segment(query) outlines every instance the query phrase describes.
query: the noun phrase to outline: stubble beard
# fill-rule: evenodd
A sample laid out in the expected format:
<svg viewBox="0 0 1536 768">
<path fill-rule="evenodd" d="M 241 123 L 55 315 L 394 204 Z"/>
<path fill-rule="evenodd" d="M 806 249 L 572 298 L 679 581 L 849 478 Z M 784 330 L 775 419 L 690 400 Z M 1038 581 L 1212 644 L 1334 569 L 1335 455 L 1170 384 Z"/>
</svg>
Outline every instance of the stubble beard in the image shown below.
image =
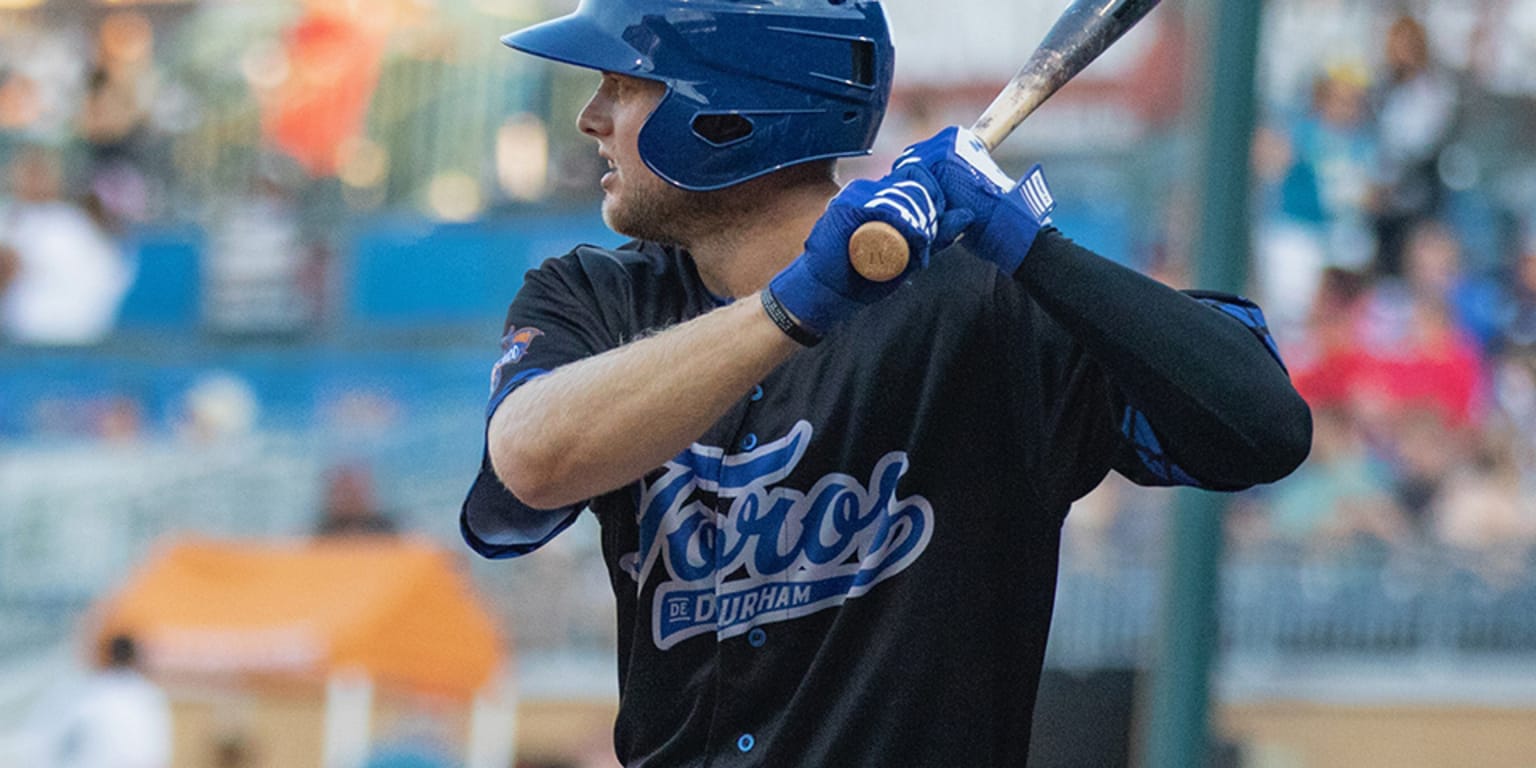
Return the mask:
<svg viewBox="0 0 1536 768">
<path fill-rule="evenodd" d="M 687 248 L 705 233 L 716 233 L 723 228 L 730 227 L 733 220 L 745 212 L 731 189 L 708 192 L 689 191 L 674 186 L 654 175 L 646 175 L 641 183 L 628 185 L 621 198 L 609 197 L 604 200 L 602 211 L 605 223 L 615 232 L 632 238 Z"/>
</svg>

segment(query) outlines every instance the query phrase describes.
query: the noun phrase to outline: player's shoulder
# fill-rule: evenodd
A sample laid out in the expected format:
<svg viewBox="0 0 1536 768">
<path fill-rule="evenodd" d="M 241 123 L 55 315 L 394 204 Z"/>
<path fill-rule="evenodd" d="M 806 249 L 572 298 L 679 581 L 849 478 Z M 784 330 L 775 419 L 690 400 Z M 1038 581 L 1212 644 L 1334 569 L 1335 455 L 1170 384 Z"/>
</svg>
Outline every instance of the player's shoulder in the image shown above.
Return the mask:
<svg viewBox="0 0 1536 768">
<path fill-rule="evenodd" d="M 632 284 L 638 281 L 664 281 L 670 279 L 685 279 L 688 273 L 684 254 L 678 248 L 641 240 L 632 240 L 613 249 L 590 244 L 578 245 L 564 255 L 546 260 L 534 272 L 600 287 L 623 283 Z"/>
<path fill-rule="evenodd" d="M 587 244 L 580 245 L 561 256 L 549 259 L 526 275 L 520 298 L 567 306 L 580 306 L 610 318 L 614 325 L 634 332 L 669 325 L 701 313 L 714 306 L 688 254 L 678 247 L 643 241 L 632 241 L 614 249 Z"/>
</svg>

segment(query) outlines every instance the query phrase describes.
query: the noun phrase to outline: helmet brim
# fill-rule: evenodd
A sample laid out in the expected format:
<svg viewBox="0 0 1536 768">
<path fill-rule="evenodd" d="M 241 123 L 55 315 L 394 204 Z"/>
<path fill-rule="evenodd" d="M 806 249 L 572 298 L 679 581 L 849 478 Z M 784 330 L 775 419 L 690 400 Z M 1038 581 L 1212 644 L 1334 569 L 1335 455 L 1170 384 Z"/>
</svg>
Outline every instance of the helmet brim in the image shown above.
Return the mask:
<svg viewBox="0 0 1536 768">
<path fill-rule="evenodd" d="M 640 76 L 650 76 L 652 62 L 614 33 L 604 28 L 599 19 L 579 12 L 547 21 L 503 36 L 500 41 L 509 47 L 535 56 L 590 69 Z"/>
</svg>

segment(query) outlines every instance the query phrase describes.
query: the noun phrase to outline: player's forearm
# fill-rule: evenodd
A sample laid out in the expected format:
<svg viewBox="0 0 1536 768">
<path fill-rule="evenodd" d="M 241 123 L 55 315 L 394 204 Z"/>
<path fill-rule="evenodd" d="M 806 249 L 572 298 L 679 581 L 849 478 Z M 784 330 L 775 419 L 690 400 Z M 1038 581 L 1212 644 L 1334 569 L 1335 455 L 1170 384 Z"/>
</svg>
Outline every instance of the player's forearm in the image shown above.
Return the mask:
<svg viewBox="0 0 1536 768">
<path fill-rule="evenodd" d="M 1163 284 L 1087 251 L 1052 230 L 1039 237 L 1016 276 L 1049 314 L 1077 339 L 1131 402 L 1170 443 L 1169 449 L 1184 468 L 1208 481 L 1241 484 L 1272 481 L 1289 473 L 1310 451 L 1311 415 L 1284 371 L 1250 330 L 1229 316 Z"/>
<path fill-rule="evenodd" d="M 632 482 L 670 459 L 696 440 L 757 382 L 800 348 L 775 326 L 754 296 L 603 354 L 568 364 L 523 385 L 499 405 L 488 426 L 488 448 L 497 476 L 524 504 L 547 509 L 578 503 Z"/>
</svg>

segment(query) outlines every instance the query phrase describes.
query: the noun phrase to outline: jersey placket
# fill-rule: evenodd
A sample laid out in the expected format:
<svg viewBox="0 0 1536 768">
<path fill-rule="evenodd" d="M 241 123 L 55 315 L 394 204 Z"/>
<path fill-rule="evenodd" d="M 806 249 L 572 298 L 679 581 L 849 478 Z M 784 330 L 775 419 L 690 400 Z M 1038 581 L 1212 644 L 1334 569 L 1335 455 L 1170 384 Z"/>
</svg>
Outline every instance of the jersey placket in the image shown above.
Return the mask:
<svg viewBox="0 0 1536 768">
<path fill-rule="evenodd" d="M 716 692 L 708 740 L 710 747 L 705 766 L 743 766 L 757 763 L 749 757 L 759 746 L 751 722 L 741 722 L 739 715 L 744 709 L 733 694 L 733 681 L 738 682 L 751 674 L 750 670 L 739 670 L 736 663 L 741 661 L 741 648 L 761 648 L 766 638 L 764 631 L 754 626 L 747 634 L 721 639 L 717 624 L 714 666 Z M 719 422 L 720 434 L 729 436 L 726 454 L 748 453 L 760 444 L 754 417 L 765 394 L 764 385 L 758 384 Z M 714 549 L 716 610 L 717 622 L 722 619 L 720 598 L 731 574 L 731 565 L 723 560 L 726 550 L 722 533 L 730 523 L 731 509 L 739 497 L 716 497 L 714 511 L 717 536 Z M 751 667 L 751 659 L 741 662 Z"/>
</svg>

